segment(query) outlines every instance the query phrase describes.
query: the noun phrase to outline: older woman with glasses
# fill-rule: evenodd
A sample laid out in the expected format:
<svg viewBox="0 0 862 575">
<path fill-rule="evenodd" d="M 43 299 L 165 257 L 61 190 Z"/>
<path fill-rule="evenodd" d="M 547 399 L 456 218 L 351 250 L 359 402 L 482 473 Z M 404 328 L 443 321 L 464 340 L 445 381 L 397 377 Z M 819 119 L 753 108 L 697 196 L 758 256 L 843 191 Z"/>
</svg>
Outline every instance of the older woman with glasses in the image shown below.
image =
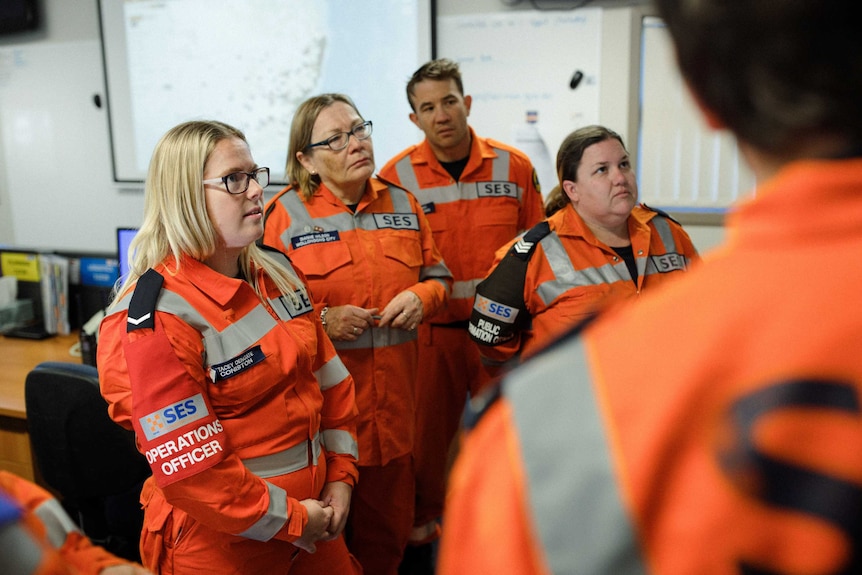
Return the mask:
<svg viewBox="0 0 862 575">
<path fill-rule="evenodd" d="M 372 176 L 375 168 L 371 136 L 372 124 L 362 117 L 351 100 L 343 94 L 324 94 L 306 100 L 297 110 L 292 123 L 286 171 L 291 184 L 267 203 L 264 243 L 285 252 L 308 279 L 326 331 L 355 380 L 357 390 L 360 481 L 354 492 L 347 534 L 348 546 L 369 574 L 395 574 L 413 523 L 414 487 L 412 456 L 414 429 L 414 384 L 417 366 L 416 325 L 446 304 L 452 281 L 418 201 L 405 190 Z"/>
<path fill-rule="evenodd" d="M 306 285 L 282 254 L 255 245 L 263 233 L 263 189 L 269 182 L 269 169 L 256 166 L 243 133 L 223 123 L 196 121 L 182 124 L 166 132 L 154 150 L 146 182 L 144 220 L 131 246 L 132 267 L 100 329 L 98 356 L 101 389 L 113 420 L 135 431 L 140 451 L 146 455 L 154 474 L 145 483 L 140 497 L 146 511 L 141 547 L 144 566 L 161 575 L 176 573 L 264 574 L 279 573 L 359 573 L 360 567 L 348 552 L 342 535 L 357 474 L 356 409 L 353 383 L 312 307 Z"/>
</svg>

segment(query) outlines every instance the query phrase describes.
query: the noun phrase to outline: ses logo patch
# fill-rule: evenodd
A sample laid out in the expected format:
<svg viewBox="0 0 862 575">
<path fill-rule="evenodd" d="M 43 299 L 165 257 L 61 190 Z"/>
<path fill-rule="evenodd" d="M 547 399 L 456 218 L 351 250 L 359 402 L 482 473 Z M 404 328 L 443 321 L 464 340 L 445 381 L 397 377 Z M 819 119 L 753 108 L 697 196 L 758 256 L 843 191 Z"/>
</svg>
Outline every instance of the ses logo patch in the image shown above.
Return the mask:
<svg viewBox="0 0 862 575">
<path fill-rule="evenodd" d="M 208 410 L 201 394 L 197 394 L 191 397 L 157 410 L 139 419 L 140 424 L 148 441 L 152 440 L 157 437 L 165 435 L 179 428 L 209 416 Z"/>
<path fill-rule="evenodd" d="M 517 308 L 505 305 L 478 294 L 475 299 L 474 308 L 482 314 L 486 316 L 494 318 L 505 323 L 514 323 L 517 317 L 519 311 Z"/>
</svg>

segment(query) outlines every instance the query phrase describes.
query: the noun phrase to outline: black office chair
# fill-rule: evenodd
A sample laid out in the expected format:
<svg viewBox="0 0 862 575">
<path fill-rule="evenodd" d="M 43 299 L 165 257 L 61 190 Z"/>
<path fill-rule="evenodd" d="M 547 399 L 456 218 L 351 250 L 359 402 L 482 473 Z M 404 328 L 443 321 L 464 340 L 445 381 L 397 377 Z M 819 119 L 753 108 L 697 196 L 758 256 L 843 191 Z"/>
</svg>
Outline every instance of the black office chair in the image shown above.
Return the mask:
<svg viewBox="0 0 862 575">
<path fill-rule="evenodd" d="M 139 498 L 143 482 L 151 473 L 145 458 L 135 447 L 134 434 L 118 425 L 108 417 L 106 401 L 101 397 L 96 368 L 88 365 L 62 362 L 45 362 L 36 366 L 27 376 L 25 384 L 25 399 L 30 440 L 36 465 L 45 483 L 59 495 L 63 505 L 86 536 L 118 556 L 140 562 L 139 541 L 143 519 Z"/>
</svg>

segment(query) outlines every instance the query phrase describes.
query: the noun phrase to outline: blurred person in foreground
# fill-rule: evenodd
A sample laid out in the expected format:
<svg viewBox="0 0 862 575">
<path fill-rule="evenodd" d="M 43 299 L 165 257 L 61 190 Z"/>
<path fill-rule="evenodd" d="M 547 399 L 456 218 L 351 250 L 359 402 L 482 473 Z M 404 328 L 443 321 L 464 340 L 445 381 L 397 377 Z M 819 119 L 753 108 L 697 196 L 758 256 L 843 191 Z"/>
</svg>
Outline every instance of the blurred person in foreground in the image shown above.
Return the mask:
<svg viewBox="0 0 862 575">
<path fill-rule="evenodd" d="M 286 172 L 291 183 L 267 203 L 264 243 L 285 252 L 307 276 L 327 334 L 355 380 L 359 413 L 359 468 L 362 479 L 354 492 L 346 542 L 368 575 L 395 575 L 410 533 L 414 506 L 414 388 L 417 375 L 417 326 L 446 305 L 453 279 L 434 241 L 431 229 L 416 198 L 403 188 L 373 176 L 375 168 L 371 121 L 364 119 L 350 98 L 342 94 L 321 94 L 301 103 L 292 122 Z"/>
<path fill-rule="evenodd" d="M 4 575 L 147 575 L 152 573 L 136 564 L 117 557 L 101 547 L 92 543 L 80 530 L 66 512 L 60 502 L 47 491 L 34 483 L 9 472 L 0 470 L 0 572 Z"/>
<path fill-rule="evenodd" d="M 155 146 L 146 180 L 144 219 L 130 247 L 132 267 L 101 325 L 98 352 L 100 386 L 114 421 L 135 431 L 140 451 L 146 455 L 153 472 L 140 493 L 145 512 L 141 546 L 142 563 L 160 575 L 187 574 L 359 573 L 359 567 L 347 551 L 343 535 L 357 474 L 356 409 L 353 381 L 324 332 L 303 277 L 283 254 L 255 245 L 263 233 L 263 189 L 269 182 L 269 169 L 256 165 L 243 132 L 218 121 L 191 121 L 171 128 Z"/>
<path fill-rule="evenodd" d="M 568 328 L 613 304 L 636 299 L 682 277 L 699 256 L 690 238 L 681 225 L 662 212 L 638 203 L 638 190 L 634 168 L 621 136 L 606 127 L 593 125 L 575 130 L 564 139 L 557 154 L 556 165 L 561 184 L 549 195 L 549 206 L 560 205 L 548 218 L 500 249 L 488 277 L 477 286 L 475 302 L 470 321 L 470 334 L 477 344 L 489 371 L 497 371 L 512 358 L 525 359 Z"/>
<path fill-rule="evenodd" d="M 656 0 L 672 38 L 681 72 L 711 127 L 730 129 L 758 181 L 756 196 L 738 204 L 727 217 L 727 242 L 679 281 L 634 304 L 609 311 L 580 332 L 569 335 L 507 376 L 469 437 L 453 475 L 441 548 L 440 573 L 724 574 L 837 574 L 862 572 L 862 358 L 862 308 L 857 303 L 862 270 L 862 38 L 844 0 L 798 1 Z"/>
</svg>

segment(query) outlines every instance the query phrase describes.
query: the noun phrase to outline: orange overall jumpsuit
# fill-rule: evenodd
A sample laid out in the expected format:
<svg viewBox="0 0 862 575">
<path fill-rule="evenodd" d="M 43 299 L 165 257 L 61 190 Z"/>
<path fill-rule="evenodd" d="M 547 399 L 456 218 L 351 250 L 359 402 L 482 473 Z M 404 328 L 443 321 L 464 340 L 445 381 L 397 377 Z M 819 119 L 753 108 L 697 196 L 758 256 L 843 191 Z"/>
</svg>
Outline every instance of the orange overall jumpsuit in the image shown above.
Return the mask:
<svg viewBox="0 0 862 575">
<path fill-rule="evenodd" d="M 629 235 L 638 271 L 636 284 L 625 262 L 614 250 L 598 240 L 570 203 L 548 219 L 500 250 L 494 267 L 486 280 L 479 285 L 469 329 L 490 369 L 496 369 L 515 356 L 526 357 L 571 326 L 582 321 L 603 307 L 636 297 L 682 275 L 699 257 L 688 235 L 679 224 L 662 214 L 642 206 L 635 206 L 628 220 Z"/>
<path fill-rule="evenodd" d="M 291 543 L 302 535 L 308 515 L 300 500 L 319 499 L 325 483 L 341 481 L 353 486 L 357 480 L 354 382 L 326 336 L 304 287 L 293 294 L 281 294 L 260 269 L 254 272 L 268 299 L 264 304 L 247 281 L 225 277 L 193 258 L 183 257 L 177 266 L 172 257 L 142 276 L 111 310 L 101 324 L 98 355 L 101 388 L 113 420 L 135 430 L 140 450 L 146 455 L 153 471 L 141 494 L 146 516 L 141 544 L 143 564 L 159 574 L 217 572 L 243 574 L 355 572 L 343 538 L 318 542 L 316 554 L 301 552 Z"/>
<path fill-rule="evenodd" d="M 316 307 L 350 305 L 383 309 L 395 295 L 408 288 L 422 300 L 425 317 L 430 316 L 446 304 L 452 281 L 418 201 L 405 190 L 372 177 L 354 213 L 321 184 L 309 201 L 287 187 L 267 203 L 264 244 L 285 251 L 308 278 Z M 335 341 L 335 347 L 356 382 L 357 396 L 360 475 L 364 478 L 354 491 L 347 544 L 368 573 L 395 573 L 412 526 L 414 495 L 412 454 L 414 443 L 414 391 L 417 361 L 416 332 L 385 327 L 363 331 L 357 341 Z"/>
<path fill-rule="evenodd" d="M 385 165 L 380 172 L 381 176 L 406 188 L 419 199 L 434 235 L 434 240 L 455 280 L 448 307 L 419 327 L 419 377 L 417 381 L 416 480 L 416 516 L 413 525 L 420 527 L 439 518 L 443 510 L 449 448 L 460 423 L 468 393 L 475 394 L 486 380 L 477 348 L 470 340 L 466 329 L 477 284 L 484 278 L 493 261 L 495 250 L 543 219 L 542 199 L 532 164 L 524 154 L 514 148 L 487 138 L 480 138 L 470 129 L 471 147 L 469 159 L 458 181 L 454 180 L 436 158 L 427 140 L 404 150 Z"/>
<path fill-rule="evenodd" d="M 579 334 L 565 338 L 504 377 L 501 399 L 491 405 L 468 438 L 454 470 L 439 565 L 439 574 L 653 573 L 659 575 L 769 573 L 830 574 L 862 572 L 862 306 L 858 305 L 862 273 L 862 159 L 800 162 L 787 166 L 757 188 L 757 197 L 738 206 L 727 218 L 727 242 L 680 280 L 632 305 L 611 310 Z"/>
<path fill-rule="evenodd" d="M 57 499 L 41 487 L 9 472 L 0 470 L 0 532 L 10 528 L 8 520 L 14 518 L 19 521 L 18 526 L 26 530 L 19 537 L 0 536 L 0 573 L 7 575 L 47 575 L 58 574 L 97 575 L 107 567 L 115 565 L 127 565 L 128 562 L 111 554 L 102 547 L 92 544 L 73 522 Z M 7 496 L 14 507 L 3 507 L 2 496 Z M 27 564 L 32 565 L 32 570 L 24 569 Z M 13 518 L 10 511 L 15 511 Z"/>
</svg>

